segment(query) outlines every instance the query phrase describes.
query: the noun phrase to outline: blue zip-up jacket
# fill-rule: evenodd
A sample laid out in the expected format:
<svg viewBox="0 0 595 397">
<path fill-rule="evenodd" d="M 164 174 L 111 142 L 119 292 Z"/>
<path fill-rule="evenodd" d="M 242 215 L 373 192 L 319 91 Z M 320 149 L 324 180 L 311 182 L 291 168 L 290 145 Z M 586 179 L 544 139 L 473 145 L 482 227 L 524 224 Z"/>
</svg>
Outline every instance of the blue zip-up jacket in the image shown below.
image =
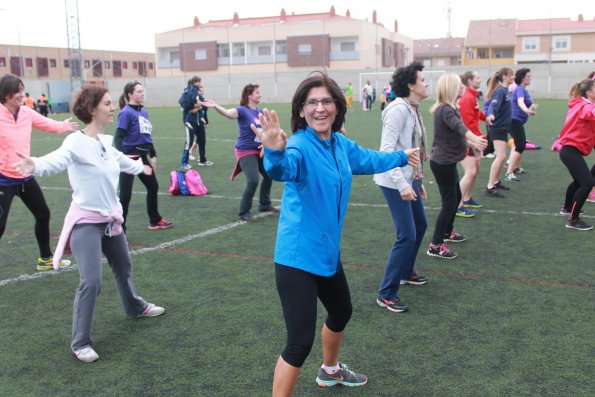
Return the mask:
<svg viewBox="0 0 595 397">
<path fill-rule="evenodd" d="M 268 175 L 275 181 L 285 182 L 277 234 L 274 259 L 276 263 L 296 268 L 321 276 L 332 276 L 337 272 L 340 261 L 340 241 L 344 219 L 351 187 L 352 175 L 367 175 L 385 172 L 393 168 L 407 166 L 407 156 L 403 151 L 395 152 L 382 152 L 363 148 L 340 133 L 332 132 L 330 140 L 322 140 L 310 127 L 298 131 L 290 138 L 284 151 L 278 151 L 265 148 L 264 167 Z"/>
<path fill-rule="evenodd" d="M 495 117 L 491 126 L 488 126 L 488 130 L 499 131 L 508 131 L 512 120 L 512 108 L 511 97 L 507 87 L 499 86 L 493 93 L 491 98 L 486 116 L 494 115 Z"/>
</svg>

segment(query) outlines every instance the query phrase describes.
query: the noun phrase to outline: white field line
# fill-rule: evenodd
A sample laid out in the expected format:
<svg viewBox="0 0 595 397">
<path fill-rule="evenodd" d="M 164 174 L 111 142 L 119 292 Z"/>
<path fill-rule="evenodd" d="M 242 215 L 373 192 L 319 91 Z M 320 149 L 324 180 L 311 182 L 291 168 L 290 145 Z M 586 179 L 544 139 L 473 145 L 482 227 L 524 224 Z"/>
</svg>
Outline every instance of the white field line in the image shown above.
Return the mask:
<svg viewBox="0 0 595 397">
<path fill-rule="evenodd" d="M 181 238 L 158 244 L 154 246 L 131 250 L 130 251 L 131 256 L 139 255 L 158 250 L 182 244 L 187 242 L 219 233 L 238 227 L 246 223 L 245 221 L 238 221 L 220 226 L 195 234 L 188 235 Z M 0 287 L 25 281 L 38 279 L 44 277 L 56 275 L 61 273 L 78 269 L 78 265 L 74 264 L 64 270 L 56 271 L 54 270 L 21 275 L 17 277 L 8 279 L 0 280 Z M 273 214 L 269 212 L 265 212 L 254 215 L 254 218 L 262 218 Z M 106 259 L 103 259 L 102 263 L 106 263 Z"/>
<path fill-rule="evenodd" d="M 195 234 L 188 235 L 182 238 L 159 244 L 151 247 L 147 247 L 130 251 L 131 256 L 138 255 L 178 245 L 200 238 L 223 232 L 242 225 L 246 222 L 240 221 L 235 222 L 224 225 Z M 58 274 L 65 271 L 76 270 L 78 267 L 74 264 L 70 267 L 60 271 L 49 271 L 30 274 L 26 274 L 10 279 L 0 280 L 0 287 L 2 286 Z M 537 216 L 549 216 L 560 217 L 561 215 L 557 213 L 545 212 L 517 211 L 511 211 L 491 210 L 482 208 L 481 212 L 496 214 Z M 353 203 L 349 203 L 349 206 L 355 207 L 374 208 L 386 208 L 387 204 Z M 240 200 L 240 197 L 217 195 L 206 195 L 201 197 L 219 199 L 236 200 Z M 68 188 L 58 187 L 42 187 L 46 190 L 65 191 L 72 191 Z M 270 213 L 255 214 L 255 218 L 260 218 L 270 215 Z M 439 211 L 441 208 L 433 207 L 425 207 L 426 210 Z M 595 218 L 595 216 L 589 215 L 582 215 L 581 218 Z M 139 191 L 134 191 L 133 194 L 144 194 L 147 192 Z M 159 195 L 167 195 L 170 193 L 160 192 Z M 271 200 L 277 202 L 281 200 Z"/>
</svg>

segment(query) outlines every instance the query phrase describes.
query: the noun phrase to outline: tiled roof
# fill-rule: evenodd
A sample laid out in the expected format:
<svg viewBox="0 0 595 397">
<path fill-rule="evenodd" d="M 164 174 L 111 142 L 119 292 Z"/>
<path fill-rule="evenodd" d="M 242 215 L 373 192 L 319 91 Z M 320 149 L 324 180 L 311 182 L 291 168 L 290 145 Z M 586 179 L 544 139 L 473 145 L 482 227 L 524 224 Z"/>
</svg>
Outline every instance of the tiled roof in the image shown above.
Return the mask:
<svg viewBox="0 0 595 397">
<path fill-rule="evenodd" d="M 515 32 L 517 19 L 498 19 L 496 20 L 474 20 L 470 21 L 465 43 L 465 47 L 483 47 L 506 46 L 514 46 L 516 41 Z"/>
<path fill-rule="evenodd" d="M 569 18 L 554 18 L 550 19 L 517 20 L 517 33 L 521 34 L 534 32 L 579 31 L 595 32 L 595 20 L 578 20 L 574 21 Z"/>
<path fill-rule="evenodd" d="M 460 55 L 461 51 L 464 46 L 465 38 L 446 38 L 432 39 L 414 40 L 413 45 L 414 56 L 418 57 L 421 56 L 451 56 Z"/>
</svg>

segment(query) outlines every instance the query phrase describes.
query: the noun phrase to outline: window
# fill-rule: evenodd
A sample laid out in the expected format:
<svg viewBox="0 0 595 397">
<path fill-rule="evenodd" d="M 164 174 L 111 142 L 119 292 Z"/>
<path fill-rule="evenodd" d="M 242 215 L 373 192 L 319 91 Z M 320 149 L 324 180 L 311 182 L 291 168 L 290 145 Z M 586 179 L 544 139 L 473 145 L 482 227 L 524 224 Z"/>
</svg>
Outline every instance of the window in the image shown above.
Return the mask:
<svg viewBox="0 0 595 397">
<path fill-rule="evenodd" d="M 232 46 L 232 56 L 237 57 L 241 57 L 245 56 L 245 47 L 244 43 L 233 43 Z"/>
<path fill-rule="evenodd" d="M 137 69 L 138 67 L 138 63 L 135 61 L 132 62 L 132 67 L 133 69 Z"/>
<path fill-rule="evenodd" d="M 104 68 L 106 69 L 110 69 L 110 61 L 104 61 Z"/>
<path fill-rule="evenodd" d="M 477 55 L 478 59 L 486 59 L 488 58 L 489 50 L 484 48 L 479 48 L 477 51 Z"/>
<path fill-rule="evenodd" d="M 197 60 L 206 60 L 207 58 L 207 53 L 206 49 L 198 49 L 194 51 L 194 59 Z"/>
<path fill-rule="evenodd" d="M 172 63 L 173 63 L 180 60 L 180 52 L 178 51 L 170 51 L 169 54 L 169 62 Z"/>
<path fill-rule="evenodd" d="M 308 44 L 299 44 L 298 47 L 298 54 L 302 55 L 306 55 L 311 54 L 311 44 L 307 43 Z"/>
<path fill-rule="evenodd" d="M 154 66 L 153 62 L 149 62 L 148 65 L 149 70 L 153 70 Z"/>
<path fill-rule="evenodd" d="M 259 56 L 267 56 L 272 54 L 272 51 L 271 46 L 260 46 L 257 48 L 257 52 Z"/>
<path fill-rule="evenodd" d="M 286 55 L 287 53 L 287 46 L 286 41 L 278 41 L 275 43 L 276 53 L 278 55 Z"/>
<path fill-rule="evenodd" d="M 84 60 L 84 68 L 88 69 L 88 67 L 89 69 L 91 64 L 89 60 Z"/>
<path fill-rule="evenodd" d="M 532 37 L 528 38 L 523 38 L 522 44 L 524 53 L 525 52 L 529 52 L 538 51 L 539 49 L 539 45 L 538 38 Z"/>
<path fill-rule="evenodd" d="M 355 50 L 355 42 L 341 42 L 340 45 L 340 51 L 343 52 L 354 52 Z"/>
<path fill-rule="evenodd" d="M 466 50 L 467 59 L 469 60 L 473 60 L 475 57 L 472 47 L 467 47 Z"/>
<path fill-rule="evenodd" d="M 123 61 L 122 64 L 122 68 L 124 69 L 128 69 L 128 63 L 127 61 Z"/>
<path fill-rule="evenodd" d="M 113 76 L 116 77 L 121 77 L 122 75 L 122 62 L 118 60 L 114 60 L 112 63 L 113 67 Z"/>
<path fill-rule="evenodd" d="M 507 48 L 498 48 L 494 49 L 494 56 L 496 59 L 509 58 L 513 58 L 513 49 Z"/>
<path fill-rule="evenodd" d="M 63 62 L 64 66 L 64 68 L 69 68 L 70 66 L 70 64 L 69 59 L 65 59 Z"/>
<path fill-rule="evenodd" d="M 0 57 L 0 67 L 5 67 L 6 65 L 6 58 L 4 57 Z"/>
<path fill-rule="evenodd" d="M 56 59 L 49 59 L 49 64 L 50 68 L 56 68 Z"/>
<path fill-rule="evenodd" d="M 33 63 L 32 58 L 25 58 L 25 66 L 31 68 L 29 67 L 33 67 Z"/>
<path fill-rule="evenodd" d="M 570 48 L 570 38 L 566 36 L 556 36 L 558 37 L 554 37 L 553 50 L 562 51 L 571 49 Z"/>
<path fill-rule="evenodd" d="M 217 53 L 219 58 L 228 58 L 230 55 L 230 49 L 228 44 L 227 43 L 225 44 L 218 44 L 217 47 Z"/>
</svg>

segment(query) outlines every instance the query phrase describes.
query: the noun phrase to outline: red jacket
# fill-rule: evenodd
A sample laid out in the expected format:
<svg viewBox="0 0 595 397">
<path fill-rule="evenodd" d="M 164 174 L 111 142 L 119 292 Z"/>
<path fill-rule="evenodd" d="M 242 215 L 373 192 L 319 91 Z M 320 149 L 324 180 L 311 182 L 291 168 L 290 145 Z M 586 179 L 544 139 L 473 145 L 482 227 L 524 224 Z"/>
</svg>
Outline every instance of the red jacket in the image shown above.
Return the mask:
<svg viewBox="0 0 595 397">
<path fill-rule="evenodd" d="M 588 156 L 595 146 L 595 104 L 592 103 L 581 97 L 569 100 L 569 109 L 565 123 L 560 133 L 560 144 L 564 146 L 574 146 L 586 156 Z"/>
<path fill-rule="evenodd" d="M 468 129 L 478 136 L 483 136 L 479 126 L 480 126 L 480 120 L 486 120 L 486 115 L 480 110 L 477 99 L 478 95 L 478 92 L 468 87 L 459 101 L 460 112 L 463 122 Z"/>
</svg>

